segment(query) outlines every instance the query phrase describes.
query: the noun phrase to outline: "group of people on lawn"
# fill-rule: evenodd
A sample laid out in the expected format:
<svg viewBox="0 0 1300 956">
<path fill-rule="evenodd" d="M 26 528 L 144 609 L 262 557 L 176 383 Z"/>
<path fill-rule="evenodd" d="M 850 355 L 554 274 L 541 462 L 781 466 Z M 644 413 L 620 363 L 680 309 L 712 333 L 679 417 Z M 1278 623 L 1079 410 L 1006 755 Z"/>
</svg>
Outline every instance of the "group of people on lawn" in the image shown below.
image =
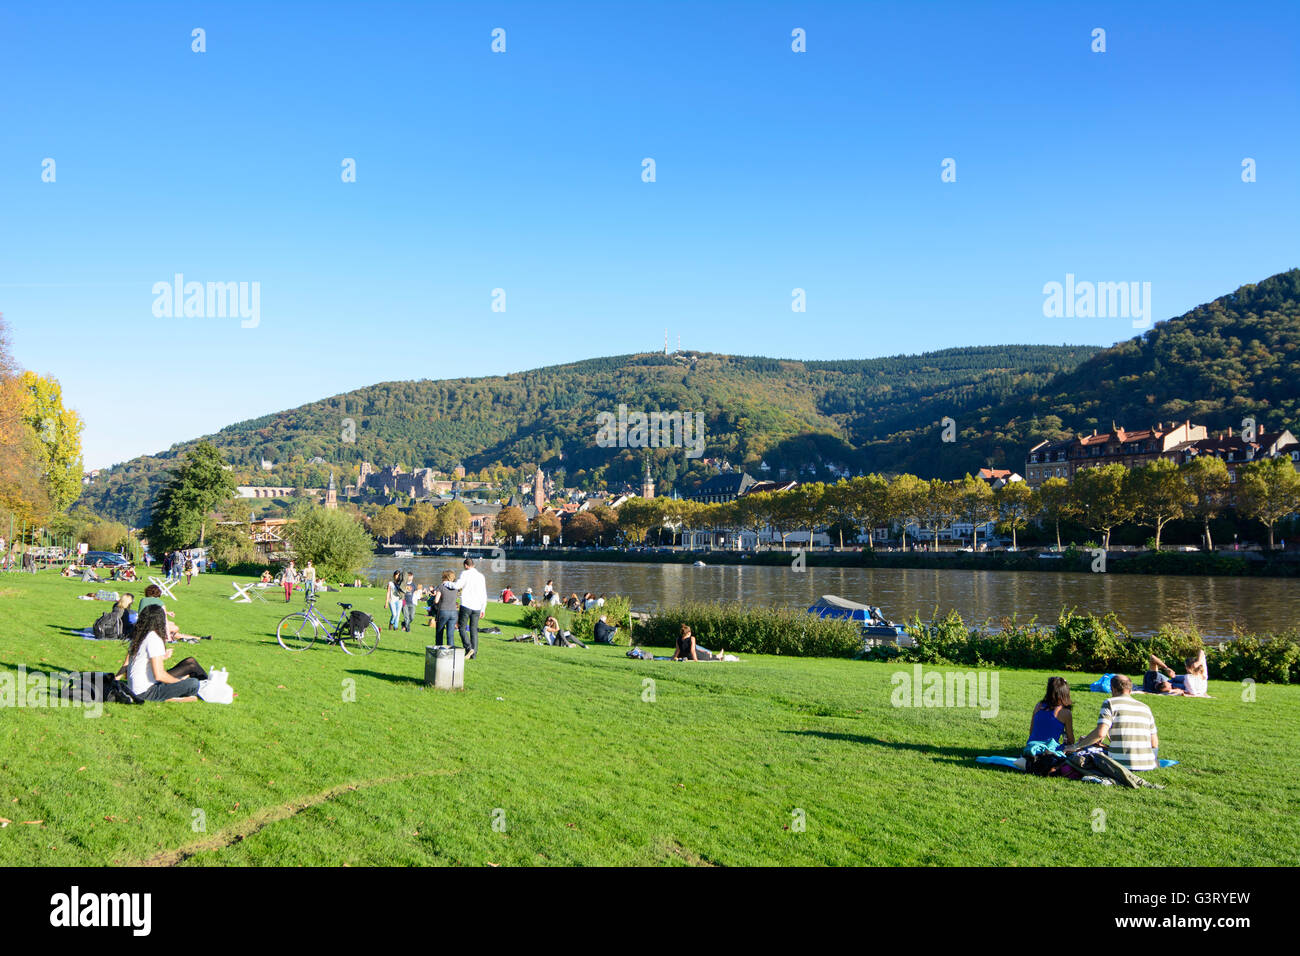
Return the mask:
<svg viewBox="0 0 1300 956">
<path fill-rule="evenodd" d="M 131 694 L 145 701 L 196 701 L 200 683 L 209 677 L 194 657 L 188 657 L 170 667 L 165 666 L 174 653 L 167 645 L 178 641 L 191 642 L 207 639 L 182 633 L 163 603 L 161 588 L 150 583 L 137 609 L 133 610 L 134 594 L 126 593 L 120 596 L 108 614 L 104 632 L 127 641 L 127 650 L 122 666 L 114 677 L 124 681 Z"/>
<path fill-rule="evenodd" d="M 1096 727 L 1076 741 L 1072 718 L 1072 701 L 1068 682 L 1059 676 L 1048 679 L 1045 697 L 1036 704 L 1031 716 L 1028 747 L 1038 743 L 1063 743 L 1062 752 L 1068 754 L 1096 746 L 1109 738 L 1108 755 L 1132 772 L 1159 768 L 1159 739 L 1154 717 L 1149 707 L 1134 698 L 1132 681 L 1125 675 L 1116 675 L 1110 682 L 1110 697 L 1102 703 Z M 1185 657 L 1186 673 L 1178 675 L 1154 654 L 1150 655 L 1142 689 L 1145 693 L 1172 696 L 1207 696 L 1208 668 L 1205 653 L 1201 652 Z"/>
</svg>

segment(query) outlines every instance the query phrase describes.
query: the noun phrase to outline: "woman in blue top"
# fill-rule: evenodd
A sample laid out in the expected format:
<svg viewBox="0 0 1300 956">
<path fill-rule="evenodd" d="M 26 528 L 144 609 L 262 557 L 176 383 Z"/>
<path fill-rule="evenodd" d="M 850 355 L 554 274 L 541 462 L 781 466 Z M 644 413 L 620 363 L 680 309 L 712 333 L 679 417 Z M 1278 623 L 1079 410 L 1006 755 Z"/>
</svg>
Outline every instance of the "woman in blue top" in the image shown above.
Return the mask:
<svg viewBox="0 0 1300 956">
<path fill-rule="evenodd" d="M 1068 682 L 1062 677 L 1053 677 L 1048 679 L 1045 697 L 1036 704 L 1031 719 L 1029 742 L 1059 741 L 1063 733 L 1065 745 L 1073 744 L 1075 740 L 1072 723 L 1072 703 Z"/>
</svg>

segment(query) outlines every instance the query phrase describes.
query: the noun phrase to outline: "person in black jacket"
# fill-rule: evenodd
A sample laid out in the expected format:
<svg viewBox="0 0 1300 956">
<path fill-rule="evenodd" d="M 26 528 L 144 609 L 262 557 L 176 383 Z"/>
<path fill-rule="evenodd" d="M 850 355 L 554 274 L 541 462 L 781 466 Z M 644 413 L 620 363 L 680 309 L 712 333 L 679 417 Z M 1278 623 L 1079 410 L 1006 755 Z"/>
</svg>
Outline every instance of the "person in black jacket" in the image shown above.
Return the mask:
<svg viewBox="0 0 1300 956">
<path fill-rule="evenodd" d="M 613 645 L 617 628 L 609 624 L 607 621 L 606 615 L 602 613 L 594 626 L 594 638 L 596 643 Z"/>
</svg>

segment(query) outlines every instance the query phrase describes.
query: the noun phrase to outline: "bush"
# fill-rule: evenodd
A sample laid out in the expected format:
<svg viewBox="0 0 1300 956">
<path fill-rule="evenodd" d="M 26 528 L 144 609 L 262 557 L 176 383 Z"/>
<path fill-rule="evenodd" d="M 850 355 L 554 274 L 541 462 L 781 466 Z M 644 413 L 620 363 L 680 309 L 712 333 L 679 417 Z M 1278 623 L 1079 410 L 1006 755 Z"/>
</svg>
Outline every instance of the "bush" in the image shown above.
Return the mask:
<svg viewBox="0 0 1300 956">
<path fill-rule="evenodd" d="M 682 624 L 689 624 L 699 644 L 714 651 L 800 656 L 853 657 L 862 649 L 861 628 L 853 622 L 819 618 L 806 612 L 785 608 L 771 608 L 742 604 L 689 603 L 656 612 L 647 622 L 637 626 L 636 643 L 662 647 L 674 647 Z"/>
<path fill-rule="evenodd" d="M 1199 634 L 1192 630 L 1167 624 L 1151 637 L 1133 636 L 1113 614 L 1099 617 L 1066 609 L 1053 627 L 1004 619 L 999 630 L 967 626 L 955 611 L 923 623 L 918 617 L 905 627 L 914 644 L 905 648 L 886 644 L 872 649 L 865 655 L 868 660 L 975 666 L 993 665 L 1019 668 L 1124 673 L 1134 677 L 1145 673 L 1152 652 L 1180 671 L 1185 657 L 1205 649 L 1211 679 L 1300 683 L 1300 641 L 1294 633 L 1267 638 L 1245 635 L 1211 648 L 1205 648 Z"/>
<path fill-rule="evenodd" d="M 296 560 L 301 568 L 309 561 L 313 562 L 318 572 L 318 580 L 350 583 L 372 561 L 375 542 L 356 517 L 347 512 L 311 505 L 295 509 L 296 521 L 289 526 L 289 536 Z"/>
<path fill-rule="evenodd" d="M 561 629 L 569 631 L 580 640 L 587 642 L 594 640 L 594 627 L 601 614 L 605 615 L 608 623 L 620 629 L 614 638 L 615 644 L 624 645 L 628 643 L 628 626 L 630 603 L 628 598 L 617 595 L 607 599 L 603 607 L 581 612 L 571 612 L 562 607 L 534 603 L 523 609 L 522 624 L 532 632 L 540 632 L 547 618 L 554 615 Z"/>
</svg>

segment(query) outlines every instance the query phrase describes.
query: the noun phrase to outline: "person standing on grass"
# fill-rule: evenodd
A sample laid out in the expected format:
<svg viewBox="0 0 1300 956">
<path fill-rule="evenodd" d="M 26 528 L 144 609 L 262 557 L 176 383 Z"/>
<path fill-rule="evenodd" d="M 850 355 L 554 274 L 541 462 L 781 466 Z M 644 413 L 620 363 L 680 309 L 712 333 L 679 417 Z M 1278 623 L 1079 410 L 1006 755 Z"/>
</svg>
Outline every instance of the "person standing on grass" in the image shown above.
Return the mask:
<svg viewBox="0 0 1300 956">
<path fill-rule="evenodd" d="M 454 586 L 455 573 L 448 569 L 441 575 L 441 583 L 435 591 L 436 626 L 435 635 L 435 645 L 455 646 L 455 631 L 458 617 L 457 600 L 457 592 Z"/>
<path fill-rule="evenodd" d="M 302 572 L 302 577 L 307 600 L 309 601 L 314 597 L 316 585 L 316 570 L 312 561 L 308 560 Z"/>
<path fill-rule="evenodd" d="M 416 607 L 421 591 L 415 584 L 413 572 L 407 572 L 405 578 L 402 609 L 402 629 L 409 633 L 413 622 Z"/>
<path fill-rule="evenodd" d="M 285 594 L 285 602 L 289 604 L 297 575 L 297 569 L 294 561 L 290 560 L 289 564 L 282 572 L 282 582 Z"/>
<path fill-rule="evenodd" d="M 390 614 L 389 631 L 396 630 L 399 626 L 403 595 L 402 584 L 402 574 L 401 570 L 395 570 L 387 585 L 385 601 Z"/>
<path fill-rule="evenodd" d="M 1126 675 L 1118 675 L 1111 680 L 1112 697 L 1102 704 L 1096 728 L 1075 744 L 1063 748 L 1067 754 L 1099 743 L 1109 736 L 1109 756 L 1131 771 L 1157 770 L 1159 742 L 1156 725 L 1150 709 L 1143 703 L 1132 698 L 1132 682 Z"/>
<path fill-rule="evenodd" d="M 192 556 L 187 556 L 185 560 L 184 567 L 185 582 L 187 587 L 190 585 L 194 571 L 194 564 Z"/>
<path fill-rule="evenodd" d="M 464 569 L 459 579 L 450 586 L 460 592 L 460 608 L 457 627 L 466 655 L 466 660 L 475 659 L 477 651 L 478 622 L 487 605 L 487 591 L 485 578 L 475 567 L 473 558 L 465 558 L 463 565 Z"/>
</svg>

